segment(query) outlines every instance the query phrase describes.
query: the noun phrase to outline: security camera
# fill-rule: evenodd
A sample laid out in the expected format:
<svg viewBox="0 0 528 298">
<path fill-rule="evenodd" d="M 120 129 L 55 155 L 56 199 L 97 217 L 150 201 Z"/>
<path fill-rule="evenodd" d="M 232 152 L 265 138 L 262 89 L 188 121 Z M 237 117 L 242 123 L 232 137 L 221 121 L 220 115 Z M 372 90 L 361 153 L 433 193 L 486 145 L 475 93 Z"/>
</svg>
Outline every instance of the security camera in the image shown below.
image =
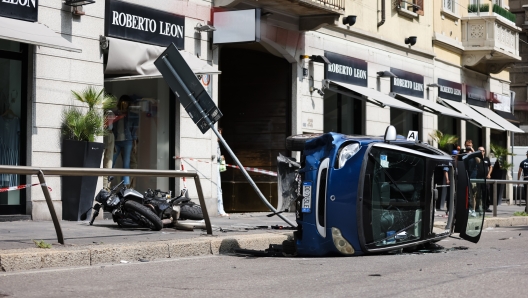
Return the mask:
<svg viewBox="0 0 528 298">
<path fill-rule="evenodd" d="M 417 37 L 415 36 L 411 36 L 407 38 L 405 38 L 405 44 L 410 44 L 410 46 L 416 45 L 415 44 L 417 40 Z"/>
<path fill-rule="evenodd" d="M 315 91 L 317 91 L 320 96 L 324 96 L 324 93 L 321 89 L 313 87 L 310 87 L 310 91 L 311 93 Z"/>
<path fill-rule="evenodd" d="M 344 25 L 353 26 L 356 22 L 356 20 L 357 16 L 353 15 L 348 15 L 350 16 L 343 17 L 342 21 Z"/>
</svg>

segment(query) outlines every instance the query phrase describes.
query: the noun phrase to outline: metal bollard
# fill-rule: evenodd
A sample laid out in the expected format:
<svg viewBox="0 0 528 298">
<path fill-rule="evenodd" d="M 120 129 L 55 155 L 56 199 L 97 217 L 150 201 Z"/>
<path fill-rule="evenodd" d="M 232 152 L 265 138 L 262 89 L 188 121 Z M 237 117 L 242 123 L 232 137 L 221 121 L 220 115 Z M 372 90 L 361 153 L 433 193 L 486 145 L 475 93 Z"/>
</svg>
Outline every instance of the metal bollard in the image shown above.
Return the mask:
<svg viewBox="0 0 528 298">
<path fill-rule="evenodd" d="M 497 183 L 496 180 L 493 184 L 493 211 L 492 216 L 495 217 L 497 216 Z"/>
<path fill-rule="evenodd" d="M 517 196 L 518 198 L 517 189 L 517 185 L 514 185 L 513 188 L 513 200 L 515 203 L 513 204 L 517 205 Z"/>
</svg>

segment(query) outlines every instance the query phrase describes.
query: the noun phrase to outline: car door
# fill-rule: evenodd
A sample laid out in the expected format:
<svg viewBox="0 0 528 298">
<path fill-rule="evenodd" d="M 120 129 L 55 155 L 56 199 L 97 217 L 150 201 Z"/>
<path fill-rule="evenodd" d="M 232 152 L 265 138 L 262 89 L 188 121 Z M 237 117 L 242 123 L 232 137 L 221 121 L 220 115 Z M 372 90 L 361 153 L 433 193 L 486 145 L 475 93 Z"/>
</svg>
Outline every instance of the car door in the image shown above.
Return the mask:
<svg viewBox="0 0 528 298">
<path fill-rule="evenodd" d="M 457 162 L 458 175 L 457 182 L 457 193 L 455 217 L 455 223 L 454 232 L 459 233 L 461 238 L 474 243 L 478 242 L 481 235 L 484 222 L 487 191 L 486 184 L 486 176 L 484 172 L 484 164 L 481 151 L 462 156 L 457 156 L 463 160 Z"/>
</svg>

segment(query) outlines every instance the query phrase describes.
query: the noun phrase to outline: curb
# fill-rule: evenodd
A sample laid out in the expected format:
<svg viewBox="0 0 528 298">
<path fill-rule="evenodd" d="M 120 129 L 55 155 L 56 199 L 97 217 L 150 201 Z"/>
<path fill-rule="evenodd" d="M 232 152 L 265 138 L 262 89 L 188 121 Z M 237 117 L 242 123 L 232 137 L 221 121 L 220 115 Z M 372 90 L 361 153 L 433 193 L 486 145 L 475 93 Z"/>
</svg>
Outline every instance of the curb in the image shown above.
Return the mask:
<svg viewBox="0 0 528 298">
<path fill-rule="evenodd" d="M 141 259 L 150 260 L 227 254 L 233 253 L 236 248 L 259 250 L 267 249 L 270 244 L 278 244 L 292 236 L 292 233 L 269 233 L 265 234 L 259 234 L 228 236 L 206 236 L 189 240 L 176 240 L 149 242 L 142 242 L 134 244 L 112 244 L 92 245 L 84 247 L 63 247 L 55 246 L 50 249 L 44 249 L 32 248 L 28 249 L 6 250 L 0 252 L 0 271 L 7 272 L 51 268 L 85 266 L 92 266 L 105 264 L 118 263 L 122 261 L 136 262 Z M 528 217 L 510 217 L 506 218 L 485 218 L 483 228 L 517 226 L 528 226 Z M 445 228 L 445 222 L 435 222 L 434 227 Z"/>
<path fill-rule="evenodd" d="M 485 218 L 484 220 L 483 229 L 490 228 L 504 227 L 515 226 L 528 226 L 528 216 L 516 216 L 512 217 L 505 217 L 497 218 L 499 217 Z M 434 227 L 444 229 L 447 222 L 436 221 L 434 223 Z"/>
<path fill-rule="evenodd" d="M 133 244 L 94 245 L 76 248 L 53 247 L 52 249 L 40 249 L 36 248 L 13 250 L 7 250 L 0 252 L 0 271 L 9 272 L 25 270 L 79 266 L 90 266 L 113 263 L 120 263 L 121 261 L 136 262 L 141 259 L 150 260 L 169 258 L 179 258 L 233 253 L 235 248 L 262 250 L 269 248 L 269 244 L 278 244 L 292 236 L 291 232 L 278 234 L 270 233 L 271 234 L 243 235 L 209 238 L 199 238 L 192 240 L 179 240 L 148 242 Z"/>
</svg>

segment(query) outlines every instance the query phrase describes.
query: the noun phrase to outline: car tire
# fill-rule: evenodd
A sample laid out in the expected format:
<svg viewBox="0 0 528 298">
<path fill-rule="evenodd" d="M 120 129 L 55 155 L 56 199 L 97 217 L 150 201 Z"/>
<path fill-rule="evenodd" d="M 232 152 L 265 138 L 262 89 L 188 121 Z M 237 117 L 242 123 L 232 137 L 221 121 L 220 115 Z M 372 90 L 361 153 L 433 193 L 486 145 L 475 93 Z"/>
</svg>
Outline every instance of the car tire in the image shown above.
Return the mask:
<svg viewBox="0 0 528 298">
<path fill-rule="evenodd" d="M 322 135 L 322 133 L 315 133 L 313 134 L 302 134 L 290 136 L 286 138 L 286 149 L 292 151 L 300 151 L 304 150 L 305 143 L 309 140 L 316 138 Z"/>
</svg>

